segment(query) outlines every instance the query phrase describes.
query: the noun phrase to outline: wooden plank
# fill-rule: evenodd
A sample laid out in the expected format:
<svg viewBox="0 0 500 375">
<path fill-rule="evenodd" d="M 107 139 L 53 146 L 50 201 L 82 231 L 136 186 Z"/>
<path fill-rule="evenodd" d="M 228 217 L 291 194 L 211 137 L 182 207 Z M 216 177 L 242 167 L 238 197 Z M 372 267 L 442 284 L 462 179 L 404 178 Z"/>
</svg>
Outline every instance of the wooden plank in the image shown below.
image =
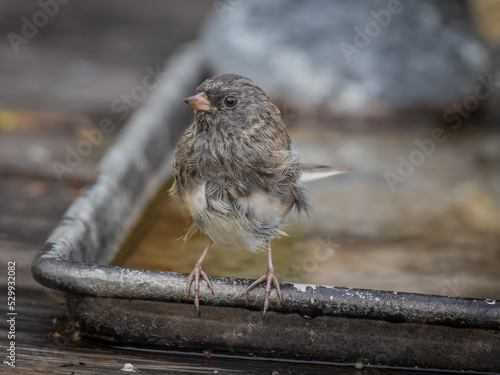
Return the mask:
<svg viewBox="0 0 500 375">
<path fill-rule="evenodd" d="M 92 180 L 95 174 L 95 166 L 102 157 L 120 127 L 115 125 L 113 133 L 105 133 L 101 131 L 98 124 L 87 117 L 82 115 L 66 114 L 68 115 L 45 111 L 7 110 L 0 110 L 0 171 L 4 175 L 28 176 L 32 178 L 39 178 L 80 185 L 85 184 Z"/>
<path fill-rule="evenodd" d="M 88 0 L 84 2 L 70 1 L 59 1 L 59 11 L 25 43 L 20 43 L 17 54 L 6 35 L 13 32 L 22 38 L 23 16 L 31 22 L 35 14 L 43 12 L 38 2 L 0 2 L 0 28 L 4 37 L 0 39 L 0 48 L 2 55 L 0 62 L 0 104 L 9 107 L 37 109 L 53 109 L 66 112 L 105 113 L 118 119 L 117 113 L 112 113 L 111 103 L 123 94 L 127 94 L 137 85 L 142 85 L 146 67 L 162 65 L 166 57 L 181 44 L 195 38 L 204 18 L 214 7 L 214 3 L 192 0 L 174 0 L 167 2 L 160 0 L 151 0 L 147 7 L 140 3 L 125 3 L 119 0 L 102 1 Z"/>
</svg>

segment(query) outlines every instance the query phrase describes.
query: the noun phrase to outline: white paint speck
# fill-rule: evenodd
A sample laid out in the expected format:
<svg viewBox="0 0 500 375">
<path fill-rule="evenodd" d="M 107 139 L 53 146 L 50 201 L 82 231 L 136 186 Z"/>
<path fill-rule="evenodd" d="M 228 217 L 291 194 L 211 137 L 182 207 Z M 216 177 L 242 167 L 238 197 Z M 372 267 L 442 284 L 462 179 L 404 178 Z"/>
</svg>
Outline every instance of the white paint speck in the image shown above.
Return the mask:
<svg viewBox="0 0 500 375">
<path fill-rule="evenodd" d="M 128 372 L 138 372 L 139 370 L 134 366 L 130 363 L 125 363 L 123 367 L 122 366 L 121 371 Z"/>
<path fill-rule="evenodd" d="M 311 287 L 313 290 L 318 286 L 314 284 L 302 284 L 294 283 L 293 286 L 298 290 L 303 292 L 307 292 L 307 287 Z"/>
</svg>

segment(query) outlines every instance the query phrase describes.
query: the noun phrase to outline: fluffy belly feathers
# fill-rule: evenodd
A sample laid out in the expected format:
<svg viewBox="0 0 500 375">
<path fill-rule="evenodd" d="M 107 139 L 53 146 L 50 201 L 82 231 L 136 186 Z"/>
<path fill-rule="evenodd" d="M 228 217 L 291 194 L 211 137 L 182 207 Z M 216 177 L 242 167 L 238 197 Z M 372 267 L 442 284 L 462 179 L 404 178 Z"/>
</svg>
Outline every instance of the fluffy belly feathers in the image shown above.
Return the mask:
<svg viewBox="0 0 500 375">
<path fill-rule="evenodd" d="M 215 242 L 225 246 L 240 246 L 255 252 L 261 248 L 265 240 L 286 234 L 280 230 L 283 219 L 291 208 L 280 203 L 278 199 L 273 197 L 262 191 L 256 192 L 247 197 L 230 199 L 207 199 L 204 182 L 189 192 L 183 195 L 183 199 L 188 208 L 195 223 Z"/>
</svg>

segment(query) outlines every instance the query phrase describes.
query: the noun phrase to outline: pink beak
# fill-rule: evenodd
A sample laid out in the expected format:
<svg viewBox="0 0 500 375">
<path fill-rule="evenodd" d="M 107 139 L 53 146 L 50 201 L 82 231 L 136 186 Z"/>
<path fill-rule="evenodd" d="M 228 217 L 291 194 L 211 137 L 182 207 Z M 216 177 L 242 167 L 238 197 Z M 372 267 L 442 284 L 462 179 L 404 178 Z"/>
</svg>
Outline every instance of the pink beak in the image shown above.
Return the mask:
<svg viewBox="0 0 500 375">
<path fill-rule="evenodd" d="M 193 108 L 197 110 L 205 111 L 209 111 L 212 109 L 210 101 L 207 99 L 206 94 L 203 92 L 193 96 L 184 99 L 183 101 Z"/>
</svg>

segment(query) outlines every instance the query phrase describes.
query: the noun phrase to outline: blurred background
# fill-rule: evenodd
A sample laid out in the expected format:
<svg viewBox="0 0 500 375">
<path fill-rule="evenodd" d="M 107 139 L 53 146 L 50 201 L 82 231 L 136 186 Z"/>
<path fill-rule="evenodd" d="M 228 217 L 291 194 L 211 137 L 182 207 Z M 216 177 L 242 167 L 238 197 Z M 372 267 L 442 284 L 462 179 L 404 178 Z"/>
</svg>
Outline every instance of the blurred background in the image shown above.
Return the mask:
<svg viewBox="0 0 500 375">
<path fill-rule="evenodd" d="M 238 0 L 147 2 L 99 1 L 73 2 L 50 0 L 39 2 L 0 2 L 0 193 L 0 248 L 25 260 L 21 264 L 27 271 L 31 259 L 81 188 L 93 180 L 98 162 L 130 115 L 145 101 L 158 82 L 169 77 L 160 73 L 164 63 L 182 44 L 197 39 L 205 54 L 209 73 L 238 73 L 252 78 L 280 108 L 303 162 L 350 167 L 352 173 L 308 184 L 315 210 L 309 219 L 290 217 L 286 238 L 275 241 L 274 261 L 279 280 L 353 287 L 500 299 L 500 43 L 500 2 L 493 0 L 463 1 L 303 1 L 279 0 L 264 2 Z M 197 235 L 185 244 L 178 240 L 190 222 L 165 198 L 147 232 L 136 240 L 136 250 L 119 264 L 130 267 L 190 272 L 207 239 Z M 215 247 L 205 263 L 208 274 L 256 278 L 266 269 L 266 256 Z M 108 131 L 98 131 L 104 118 L 112 121 Z M 179 107 L 185 96 L 179 92 Z"/>
</svg>

